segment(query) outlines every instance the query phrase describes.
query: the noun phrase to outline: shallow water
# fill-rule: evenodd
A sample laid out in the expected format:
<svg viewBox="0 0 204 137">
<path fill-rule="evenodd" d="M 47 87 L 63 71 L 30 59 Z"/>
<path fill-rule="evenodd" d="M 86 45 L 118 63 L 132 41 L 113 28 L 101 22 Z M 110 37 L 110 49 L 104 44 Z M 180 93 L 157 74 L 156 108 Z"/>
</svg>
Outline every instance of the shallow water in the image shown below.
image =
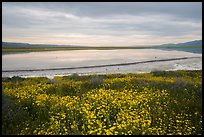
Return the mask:
<svg viewBox="0 0 204 137">
<path fill-rule="evenodd" d="M 121 49 L 117 50 L 81 50 L 59 51 L 54 51 L 36 52 L 13 54 L 6 54 L 2 55 L 2 71 L 15 70 L 47 69 L 71 67 L 78 67 L 98 65 L 102 65 L 123 63 L 127 63 L 143 61 L 164 59 L 184 57 L 202 57 L 202 54 L 192 53 L 181 51 L 168 51 L 156 49 Z M 43 76 L 52 77 L 58 75 L 66 75 L 74 73 L 86 74 L 101 73 L 123 73 L 144 72 L 148 72 L 156 70 L 164 70 L 185 69 L 202 69 L 202 58 L 195 58 L 193 59 L 182 60 L 163 62 L 147 63 L 134 65 L 122 66 L 118 66 L 95 68 L 89 68 L 66 70 L 60 70 L 34 71 L 30 72 L 26 71 L 22 72 L 2 72 L 2 77 L 23 76 Z"/>
<path fill-rule="evenodd" d="M 172 51 L 172 50 L 176 51 L 174 50 L 179 51 L 183 51 L 193 53 L 202 54 L 202 48 L 170 48 L 172 49 L 168 48 L 162 48 L 162 50 L 165 50 Z"/>
</svg>

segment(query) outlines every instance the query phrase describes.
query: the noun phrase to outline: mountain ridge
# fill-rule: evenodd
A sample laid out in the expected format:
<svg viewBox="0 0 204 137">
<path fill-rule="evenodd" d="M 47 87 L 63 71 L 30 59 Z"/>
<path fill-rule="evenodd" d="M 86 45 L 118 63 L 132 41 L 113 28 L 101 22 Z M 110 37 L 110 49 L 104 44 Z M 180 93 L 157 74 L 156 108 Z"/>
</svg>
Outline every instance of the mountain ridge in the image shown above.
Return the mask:
<svg viewBox="0 0 204 137">
<path fill-rule="evenodd" d="M 180 43 L 175 43 L 177 44 L 174 43 L 162 44 L 158 46 L 202 46 L 202 40 L 195 40 L 193 41 L 186 42 Z"/>
<path fill-rule="evenodd" d="M 25 43 L 9 42 L 2 42 L 2 47 L 30 47 L 37 46 L 41 47 L 39 46 L 46 47 L 89 47 L 87 46 L 74 45 L 70 45 L 60 44 L 62 45 L 54 44 L 35 44 Z M 193 40 L 195 41 L 191 41 L 180 43 L 171 43 L 156 45 L 145 45 L 148 46 L 202 46 L 202 40 Z M 137 46 L 139 47 L 138 44 Z M 130 47 L 129 45 L 128 47 Z M 135 46 L 136 48 L 136 45 Z"/>
</svg>

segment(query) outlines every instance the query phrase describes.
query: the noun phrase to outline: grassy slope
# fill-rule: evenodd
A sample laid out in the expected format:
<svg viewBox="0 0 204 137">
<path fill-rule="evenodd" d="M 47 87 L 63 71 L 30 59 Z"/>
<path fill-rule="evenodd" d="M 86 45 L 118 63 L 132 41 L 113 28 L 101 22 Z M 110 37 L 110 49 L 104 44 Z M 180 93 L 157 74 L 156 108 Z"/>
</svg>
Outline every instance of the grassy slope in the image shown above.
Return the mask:
<svg viewBox="0 0 204 137">
<path fill-rule="evenodd" d="M 116 74 L 100 75 L 80 76 L 76 75 L 60 77 L 56 77 L 51 80 L 47 78 L 21 78 L 17 77 L 9 78 L 2 78 L 3 90 L 2 113 L 2 133 L 5 134 L 177 134 L 202 134 L 202 81 L 201 83 L 202 74 L 202 70 L 195 71 L 182 71 L 156 72 L 140 74 Z"/>
</svg>

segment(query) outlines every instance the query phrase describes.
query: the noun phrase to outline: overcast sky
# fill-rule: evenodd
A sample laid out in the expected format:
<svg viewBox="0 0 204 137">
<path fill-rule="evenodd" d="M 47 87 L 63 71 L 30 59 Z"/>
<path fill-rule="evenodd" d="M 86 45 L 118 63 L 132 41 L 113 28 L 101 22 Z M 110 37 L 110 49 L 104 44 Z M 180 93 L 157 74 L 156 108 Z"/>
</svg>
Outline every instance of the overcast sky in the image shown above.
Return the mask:
<svg viewBox="0 0 204 137">
<path fill-rule="evenodd" d="M 68 44 L 92 46 L 118 46 L 141 45 L 153 44 L 174 43 L 184 42 L 194 40 L 202 39 L 202 2 L 120 2 L 67 2 L 9 2 L 2 2 L 2 40 L 5 42 L 23 42 L 30 43 L 53 44 Z"/>
</svg>

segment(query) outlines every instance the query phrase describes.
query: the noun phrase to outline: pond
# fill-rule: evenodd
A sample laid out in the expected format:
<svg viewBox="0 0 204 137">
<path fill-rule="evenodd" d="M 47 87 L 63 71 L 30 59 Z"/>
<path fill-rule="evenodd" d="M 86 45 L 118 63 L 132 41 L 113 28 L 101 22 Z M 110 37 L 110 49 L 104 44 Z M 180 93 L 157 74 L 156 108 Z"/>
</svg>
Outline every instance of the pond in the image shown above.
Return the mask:
<svg viewBox="0 0 204 137">
<path fill-rule="evenodd" d="M 186 69 L 185 66 L 186 65 L 188 69 L 202 69 L 202 54 L 193 53 L 182 51 L 172 51 L 156 49 L 119 49 L 115 50 L 77 50 L 55 51 L 31 52 L 27 53 L 9 54 L 2 54 L 2 77 L 21 76 L 25 77 L 30 76 L 43 76 L 52 77 L 58 75 L 66 75 L 74 73 L 84 74 L 107 73 L 123 73 L 144 72 L 148 72 L 156 70 L 173 70 L 177 68 L 180 69 Z M 138 62 L 152 60 L 157 60 L 175 58 L 179 58 L 181 57 L 198 57 L 200 58 L 195 58 L 183 60 L 179 60 L 164 62 L 156 62 L 140 64 L 120 66 L 99 67 L 93 68 L 86 68 L 55 70 L 33 71 L 28 71 L 28 70 L 45 69 L 71 68 L 77 67 L 81 67 L 101 65 L 116 64 L 125 63 Z M 14 71 L 12 72 L 4 72 L 6 71 Z M 22 71 L 15 71 L 17 70 L 24 70 Z"/>
</svg>

